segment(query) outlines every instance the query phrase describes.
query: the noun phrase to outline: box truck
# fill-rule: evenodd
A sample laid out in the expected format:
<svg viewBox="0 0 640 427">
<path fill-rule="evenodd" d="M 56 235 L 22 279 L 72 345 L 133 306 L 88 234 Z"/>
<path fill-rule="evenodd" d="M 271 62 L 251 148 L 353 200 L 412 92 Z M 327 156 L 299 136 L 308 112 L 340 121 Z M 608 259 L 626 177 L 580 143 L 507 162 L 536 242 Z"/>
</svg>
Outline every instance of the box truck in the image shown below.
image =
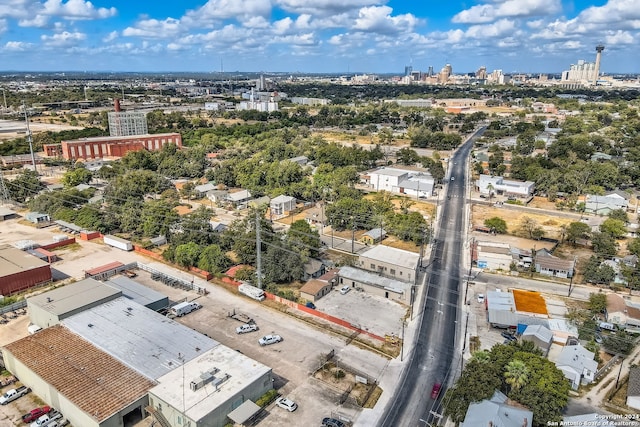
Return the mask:
<svg viewBox="0 0 640 427">
<path fill-rule="evenodd" d="M 129 251 L 133 251 L 133 246 L 131 242 L 125 239 L 120 238 L 116 236 L 110 235 L 104 235 L 103 239 L 104 243 L 110 246 L 118 248 L 122 250 Z"/>
<path fill-rule="evenodd" d="M 193 302 L 183 302 L 176 305 L 170 308 L 169 313 L 176 317 L 180 317 L 193 311 L 200 309 L 202 307 L 199 303 L 191 301 Z"/>
<path fill-rule="evenodd" d="M 263 301 L 266 297 L 264 291 L 261 289 L 248 284 L 249 283 L 242 283 L 238 288 L 239 292 L 249 297 L 259 301 Z"/>
</svg>

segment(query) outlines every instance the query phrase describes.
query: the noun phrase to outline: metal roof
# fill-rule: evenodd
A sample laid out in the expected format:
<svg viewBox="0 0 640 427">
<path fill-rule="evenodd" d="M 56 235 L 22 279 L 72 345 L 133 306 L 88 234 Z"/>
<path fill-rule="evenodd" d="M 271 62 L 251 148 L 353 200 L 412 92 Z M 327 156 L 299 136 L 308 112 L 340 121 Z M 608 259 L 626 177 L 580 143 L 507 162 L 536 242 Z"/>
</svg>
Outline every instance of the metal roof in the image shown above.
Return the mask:
<svg viewBox="0 0 640 427">
<path fill-rule="evenodd" d="M 50 313 L 60 316 L 78 309 L 89 306 L 98 301 L 119 297 L 123 293 L 119 290 L 108 286 L 101 282 L 91 278 L 87 278 L 78 282 L 72 283 L 32 297 L 28 298 L 28 304 L 38 306 Z"/>
<path fill-rule="evenodd" d="M 215 409 L 230 399 L 240 395 L 250 385 L 271 371 L 270 368 L 242 354 L 223 345 L 220 345 L 185 363 L 182 369 L 176 369 L 158 378 L 159 384 L 150 390 L 150 394 L 154 395 L 176 408 L 182 409 L 183 404 L 185 416 L 195 421 L 199 421 Z M 199 379 L 201 375 L 215 369 L 214 378 L 223 380 L 216 386 L 216 381 L 212 381 L 193 392 L 190 386 L 191 381 Z"/>
<path fill-rule="evenodd" d="M 168 297 L 152 289 L 124 276 L 113 276 L 105 283 L 108 285 L 114 287 L 122 292 L 123 296 L 140 304 L 146 306 L 168 299 Z"/>
<path fill-rule="evenodd" d="M 115 413 L 125 408 L 146 394 L 154 383 L 62 326 L 58 325 L 41 330 L 37 333 L 7 345 L 5 349 L 24 365 L 76 406 L 99 422 L 106 420 Z"/>
<path fill-rule="evenodd" d="M 0 265 L 2 266 L 0 270 L 0 276 L 6 276 L 42 267 L 49 264 L 32 255 L 9 245 L 0 245 Z"/>
<path fill-rule="evenodd" d="M 179 356 L 188 361 L 220 344 L 198 332 L 124 297 L 118 298 L 69 317 L 62 322 L 66 327 L 149 378 L 156 379 L 174 369 L 181 364 Z"/>
<path fill-rule="evenodd" d="M 383 245 L 377 245 L 368 250 L 360 255 L 360 258 L 367 258 L 411 269 L 416 269 L 420 258 L 420 254 Z"/>
<path fill-rule="evenodd" d="M 369 285 L 385 289 L 393 292 L 400 293 L 408 292 L 412 285 L 408 282 L 404 282 L 381 276 L 372 272 L 359 269 L 352 267 L 346 266 L 340 268 L 338 275 L 343 278 L 355 281 Z"/>
</svg>

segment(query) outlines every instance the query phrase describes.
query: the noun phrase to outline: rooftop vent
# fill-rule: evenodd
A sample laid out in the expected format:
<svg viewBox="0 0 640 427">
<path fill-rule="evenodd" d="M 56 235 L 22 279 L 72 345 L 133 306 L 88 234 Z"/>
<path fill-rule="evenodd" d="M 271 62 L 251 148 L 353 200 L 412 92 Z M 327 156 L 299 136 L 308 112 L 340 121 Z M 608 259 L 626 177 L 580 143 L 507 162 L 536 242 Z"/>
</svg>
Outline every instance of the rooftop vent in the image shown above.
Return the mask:
<svg viewBox="0 0 640 427">
<path fill-rule="evenodd" d="M 92 328 L 94 325 L 90 323 L 88 325 L 89 328 Z"/>
<path fill-rule="evenodd" d="M 53 301 L 52 298 L 48 297 L 46 297 L 47 302 L 50 303 Z"/>
<path fill-rule="evenodd" d="M 220 379 L 216 378 L 214 375 L 219 372 L 219 369 L 214 367 L 214 368 L 204 372 L 198 377 L 190 382 L 190 388 L 193 392 L 203 387 L 209 383 L 214 383 L 216 386 L 224 380 L 220 381 Z"/>
</svg>

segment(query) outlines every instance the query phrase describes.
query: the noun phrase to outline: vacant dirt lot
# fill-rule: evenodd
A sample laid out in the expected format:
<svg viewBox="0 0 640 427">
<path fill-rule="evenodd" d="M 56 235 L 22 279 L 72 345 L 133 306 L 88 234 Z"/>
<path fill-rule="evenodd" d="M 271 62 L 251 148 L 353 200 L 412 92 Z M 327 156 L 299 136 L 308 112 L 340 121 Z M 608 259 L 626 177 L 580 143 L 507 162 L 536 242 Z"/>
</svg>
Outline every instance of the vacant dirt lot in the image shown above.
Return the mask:
<svg viewBox="0 0 640 427">
<path fill-rule="evenodd" d="M 494 217 L 499 217 L 506 221 L 508 228 L 508 233 L 522 236 L 523 232 L 520 229 L 521 224 L 524 217 L 530 218 L 537 222 L 543 229 L 546 237 L 560 239 L 560 228 L 563 224 L 568 226 L 572 222 L 577 221 L 574 219 L 555 216 L 551 213 L 538 213 L 524 212 L 503 207 L 488 206 L 482 205 L 472 205 L 472 223 L 474 227 L 479 226 L 484 226 L 484 220 Z"/>
</svg>

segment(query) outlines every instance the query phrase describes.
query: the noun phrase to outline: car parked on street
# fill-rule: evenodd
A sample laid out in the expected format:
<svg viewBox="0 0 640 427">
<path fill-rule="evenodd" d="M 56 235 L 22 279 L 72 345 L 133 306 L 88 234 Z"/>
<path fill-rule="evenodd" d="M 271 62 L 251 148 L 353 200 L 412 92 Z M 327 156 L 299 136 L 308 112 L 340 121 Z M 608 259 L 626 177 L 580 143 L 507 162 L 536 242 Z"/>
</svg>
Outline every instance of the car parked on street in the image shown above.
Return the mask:
<svg viewBox="0 0 640 427">
<path fill-rule="evenodd" d="M 283 340 L 281 336 L 277 335 L 266 335 L 259 339 L 258 342 L 261 346 L 269 345 L 281 342 Z"/>
<path fill-rule="evenodd" d="M 283 397 L 280 397 L 276 399 L 276 404 L 277 406 L 286 410 L 290 412 L 292 412 L 296 410 L 298 406 L 295 402 L 287 398 Z"/>
<path fill-rule="evenodd" d="M 437 399 L 440 393 L 441 387 L 441 383 L 438 382 L 434 383 L 434 384 L 432 388 L 431 395 L 431 399 Z"/>
<path fill-rule="evenodd" d="M 236 333 L 238 334 L 242 334 L 251 332 L 258 331 L 258 326 L 255 324 L 244 324 L 236 328 Z"/>
<path fill-rule="evenodd" d="M 501 336 L 506 339 L 510 341 L 516 341 L 517 339 L 517 337 L 509 332 L 503 331 L 502 333 L 501 331 Z"/>
</svg>

